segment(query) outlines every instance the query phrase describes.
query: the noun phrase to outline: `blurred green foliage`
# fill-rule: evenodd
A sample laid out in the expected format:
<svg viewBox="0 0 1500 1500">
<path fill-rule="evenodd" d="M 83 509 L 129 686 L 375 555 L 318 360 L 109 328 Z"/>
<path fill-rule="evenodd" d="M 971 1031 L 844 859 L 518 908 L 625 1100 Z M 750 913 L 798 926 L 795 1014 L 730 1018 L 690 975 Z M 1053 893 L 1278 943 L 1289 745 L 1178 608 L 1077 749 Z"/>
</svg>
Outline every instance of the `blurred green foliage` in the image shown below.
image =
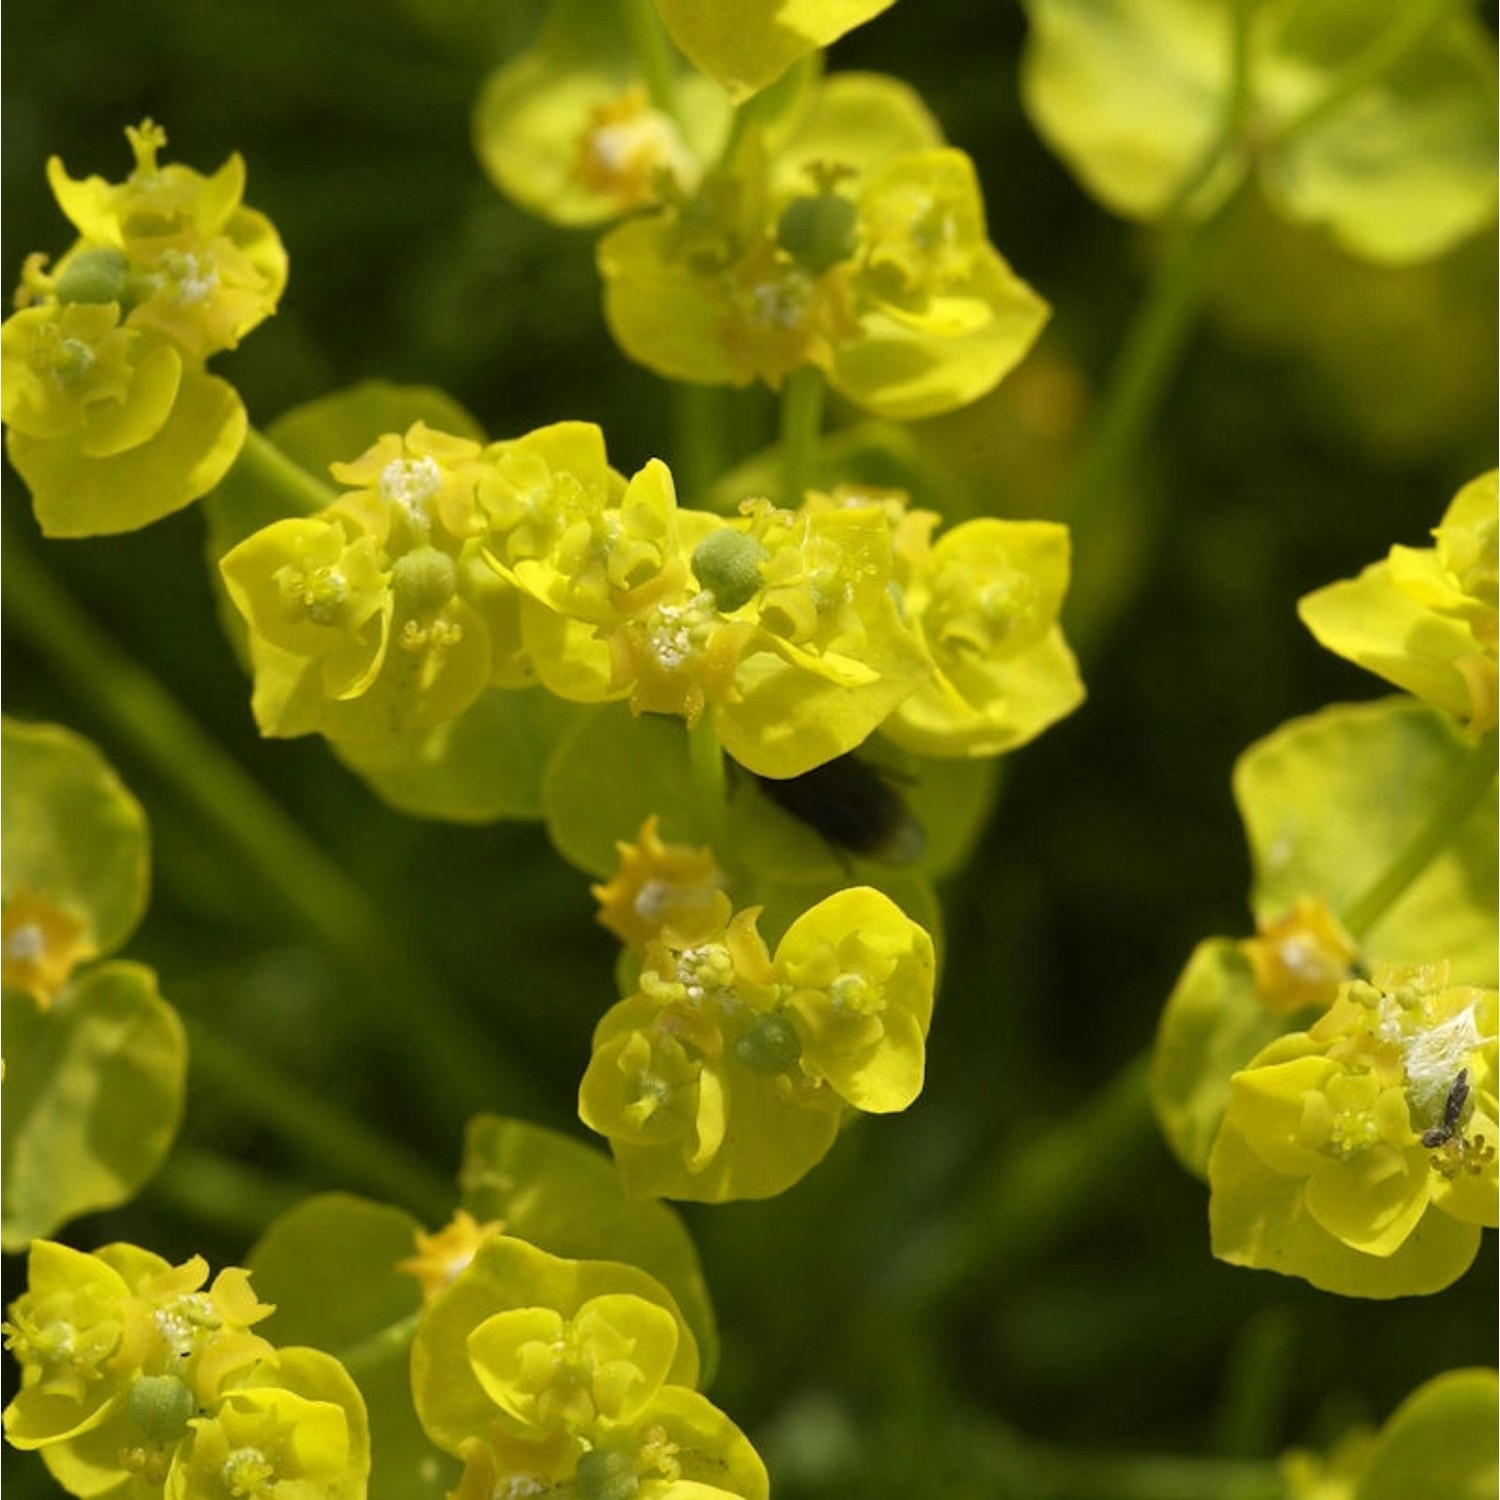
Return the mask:
<svg viewBox="0 0 1500 1500">
<path fill-rule="evenodd" d="M 1295 616 L 1296 597 L 1403 542 L 1421 546 L 1453 490 L 1491 462 L 1495 325 L 1493 233 L 1416 272 L 1358 267 L 1308 231 L 1228 239 L 1210 307 L 1141 461 L 1102 576 L 1115 604 L 1082 663 L 1090 701 L 1005 766 L 996 813 L 971 866 L 944 889 L 947 954 L 923 1097 L 905 1117 L 856 1122 L 812 1176 L 775 1201 L 688 1210 L 723 1333 L 715 1398 L 765 1454 L 780 1500 L 849 1495 L 1095 1498 L 1026 1447 L 1237 1460 L 1330 1440 L 1352 1419 L 1380 1420 L 1432 1373 L 1493 1358 L 1494 1236 L 1467 1280 L 1437 1298 L 1356 1304 L 1209 1258 L 1204 1194 L 1155 1137 L 1137 1067 L 1179 969 L 1199 937 L 1246 930 L 1247 857 L 1228 782 L 1235 755 L 1289 716 L 1382 690 L 1317 647 Z M 590 235 L 544 226 L 498 198 L 472 158 L 468 116 L 485 72 L 528 42 L 538 6 L 528 0 L 263 0 L 241 3 L 16 0 L 4 10 L 4 280 L 14 286 L 25 253 L 68 243 L 43 179 L 52 152 L 76 175 L 124 170 L 123 126 L 150 114 L 168 127 L 171 156 L 208 171 L 235 149 L 249 162 L 248 202 L 272 215 L 291 254 L 291 283 L 279 316 L 216 368 L 237 385 L 258 425 L 330 389 L 375 376 L 443 387 L 499 438 L 567 417 L 600 422 L 620 468 L 677 456 L 669 391 L 611 348 L 601 319 Z M 385 810 L 317 741 L 259 742 L 235 655 L 217 627 L 195 508 L 131 536 L 47 545 L 43 563 L 118 646 L 151 671 L 357 884 L 534 1083 L 538 1107 L 499 1094 L 478 1104 L 582 1135 L 573 1106 L 593 1024 L 612 1001 L 613 942 L 592 924 L 586 879 L 552 853 L 538 825 L 453 828 Z M 1088 201 L 1023 120 L 1018 94 L 1019 6 L 909 0 L 837 46 L 831 65 L 892 71 L 916 86 L 982 175 L 994 242 L 1056 309 L 1041 348 L 980 407 L 913 428 L 916 449 L 939 462 L 957 507 L 976 514 L 1059 515 L 1061 479 L 1153 261 L 1153 244 Z M 337 959 L 306 944 L 275 898 L 202 829 L 193 811 L 12 628 L 4 636 L 8 713 L 63 722 L 94 738 L 147 808 L 158 854 L 151 909 L 131 952 L 157 968 L 180 1010 L 390 1133 L 445 1176 L 459 1169 L 462 1121 L 453 1095 L 411 1073 L 400 1045 L 364 1025 Z M 242 1262 L 254 1224 L 305 1190 L 361 1189 L 266 1132 L 234 1097 L 193 1074 L 176 1163 L 130 1207 L 73 1225 L 73 1244 L 132 1239 L 175 1261 L 201 1251 L 216 1265 Z M 731 461 L 747 460 L 772 435 L 772 400 L 755 390 L 723 404 Z M 1229 1494 L 1228 1482 L 1161 1471 L 1153 1497 Z M 6 472 L 5 527 L 39 551 L 23 488 Z M 6 1452 L 13 1496 L 50 1493 L 33 1460 Z"/>
</svg>

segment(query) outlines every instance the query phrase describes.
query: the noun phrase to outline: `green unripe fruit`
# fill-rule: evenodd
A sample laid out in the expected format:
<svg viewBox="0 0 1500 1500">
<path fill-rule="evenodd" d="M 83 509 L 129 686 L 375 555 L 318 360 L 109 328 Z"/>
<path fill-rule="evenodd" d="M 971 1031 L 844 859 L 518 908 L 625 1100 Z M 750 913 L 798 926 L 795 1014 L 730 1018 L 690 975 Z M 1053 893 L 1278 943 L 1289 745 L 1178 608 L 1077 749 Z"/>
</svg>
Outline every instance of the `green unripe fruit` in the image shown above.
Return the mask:
<svg viewBox="0 0 1500 1500">
<path fill-rule="evenodd" d="M 830 192 L 792 200 L 781 213 L 777 227 L 777 243 L 812 275 L 820 275 L 838 262 L 850 258 L 858 246 L 858 210 L 853 201 Z"/>
<path fill-rule="evenodd" d="M 581 1500 L 629 1500 L 638 1493 L 639 1479 L 630 1455 L 614 1450 L 595 1449 L 582 1455 L 578 1461 L 575 1478 L 577 1492 Z"/>
<path fill-rule="evenodd" d="M 121 251 L 112 247 L 93 247 L 80 252 L 59 275 L 55 284 L 56 296 L 64 303 L 100 304 L 125 301 L 125 285 L 129 269 L 127 259 Z"/>
<path fill-rule="evenodd" d="M 456 591 L 457 575 L 456 565 L 452 557 L 436 548 L 422 546 L 402 556 L 392 564 L 391 585 L 398 612 L 403 618 L 430 613 L 440 609 L 452 599 Z"/>
<path fill-rule="evenodd" d="M 733 1051 L 739 1061 L 756 1072 L 774 1074 L 782 1072 L 796 1064 L 801 1054 L 801 1040 L 794 1027 L 781 1013 L 773 1012 L 758 1017 L 752 1026 L 734 1042 Z"/>
<path fill-rule="evenodd" d="M 693 551 L 691 569 L 702 587 L 713 594 L 716 606 L 721 612 L 730 612 L 748 602 L 760 589 L 762 582 L 760 567 L 766 556 L 765 549 L 751 536 L 731 528 L 724 528 L 705 537 Z"/>
<path fill-rule="evenodd" d="M 163 1444 L 175 1441 L 185 1433 L 188 1421 L 195 1412 L 195 1399 L 190 1388 L 175 1375 L 141 1376 L 131 1387 L 129 1398 L 130 1415 L 136 1427 L 150 1444 Z"/>
</svg>

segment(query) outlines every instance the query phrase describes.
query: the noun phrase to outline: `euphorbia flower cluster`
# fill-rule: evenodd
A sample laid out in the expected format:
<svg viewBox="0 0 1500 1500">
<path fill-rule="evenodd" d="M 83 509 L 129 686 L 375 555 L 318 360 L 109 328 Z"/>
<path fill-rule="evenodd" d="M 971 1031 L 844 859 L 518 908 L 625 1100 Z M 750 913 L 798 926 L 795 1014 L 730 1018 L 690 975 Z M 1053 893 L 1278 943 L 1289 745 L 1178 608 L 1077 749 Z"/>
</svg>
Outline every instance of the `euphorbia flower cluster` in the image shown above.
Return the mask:
<svg viewBox="0 0 1500 1500">
<path fill-rule="evenodd" d="M 671 1293 L 644 1272 L 618 1262 L 562 1259 L 503 1233 L 482 1242 L 469 1265 L 427 1304 L 413 1349 L 412 1384 L 418 1414 L 432 1442 L 463 1459 L 466 1467 L 452 1500 L 488 1500 L 497 1495 L 566 1494 L 585 1500 L 632 1496 L 645 1500 L 765 1500 L 769 1485 L 762 1461 L 737 1427 L 696 1390 L 700 1364 L 696 1344 Z"/>
<path fill-rule="evenodd" d="M 221 562 L 231 599 L 250 625 L 256 720 L 267 735 L 320 732 L 337 741 L 372 742 L 455 718 L 488 689 L 540 685 L 577 704 L 628 701 L 633 711 L 711 719 L 727 752 L 757 774 L 790 778 L 861 744 L 877 727 L 928 755 L 994 754 L 1031 738 L 1082 700 L 1075 666 L 1056 624 L 1068 573 L 1067 531 L 1056 524 L 972 521 L 929 544 L 937 518 L 889 494 L 810 495 L 796 511 L 751 499 L 734 518 L 678 507 L 670 471 L 653 460 L 628 481 L 609 467 L 598 428 L 566 422 L 488 447 L 416 424 L 333 473 L 355 489 L 318 515 L 277 521 L 234 548 Z"/>
<path fill-rule="evenodd" d="M 773 1196 L 800 1178 L 829 1151 L 847 1107 L 880 1113 L 904 1110 L 920 1093 L 936 976 L 932 939 L 885 895 L 867 887 L 848 888 L 816 904 L 793 922 L 771 955 L 757 928 L 758 907 L 735 911 L 708 866 L 689 860 L 690 851 L 660 845 L 649 822 L 638 847 L 622 846 L 622 874 L 597 891 L 604 923 L 640 943 L 638 987 L 601 1019 L 579 1097 L 583 1121 L 609 1139 L 629 1192 L 712 1201 Z M 638 933 L 652 924 L 656 935 L 641 943 Z M 655 847 L 659 861 L 642 860 Z"/>
<path fill-rule="evenodd" d="M 1328 1290 L 1378 1298 L 1434 1291 L 1457 1279 L 1476 1254 L 1482 1225 L 1496 1225 L 1496 990 L 1450 983 L 1446 965 L 1407 970 L 1377 969 L 1373 981 L 1351 980 L 1312 1028 L 1282 1036 L 1232 1078 L 1229 1106 L 1209 1163 L 1214 1253 L 1233 1262 L 1293 1272 Z"/>
<path fill-rule="evenodd" d="M 989 392 L 1025 355 L 1047 316 L 1046 305 L 1011 269 L 988 239 L 978 178 L 967 155 L 944 145 L 939 129 L 919 103 L 894 80 L 851 74 L 828 79 L 786 140 L 751 126 L 734 152 L 692 192 L 676 192 L 657 212 L 622 224 L 605 236 L 598 253 L 610 329 L 629 357 L 672 379 L 741 386 L 759 378 L 774 387 L 803 366 L 816 366 L 843 395 L 879 415 L 905 420 L 956 409 Z"/>
<path fill-rule="evenodd" d="M 1427 549 L 1393 546 L 1387 559 L 1365 568 L 1358 578 L 1335 583 L 1306 596 L 1299 605 L 1300 616 L 1323 645 L 1460 718 L 1476 733 L 1496 727 L 1500 691 L 1497 687 L 1497 584 L 1500 580 L 1500 563 L 1497 559 L 1497 472 L 1492 471 L 1466 484 L 1453 499 L 1434 533 L 1435 545 Z"/>
<path fill-rule="evenodd" d="M 28 259 L 15 313 L 0 334 L 7 371 L 2 401 L 10 458 L 31 489 L 38 520 L 49 536 L 81 536 L 132 530 L 180 508 L 215 487 L 238 455 L 246 434 L 246 413 L 235 390 L 203 368 L 209 356 L 229 348 L 273 312 L 286 282 L 287 258 L 270 220 L 241 204 L 246 167 L 236 154 L 210 178 L 182 165 L 158 165 L 166 133 L 149 120 L 128 132 L 136 167 L 123 183 L 72 179 L 55 156 L 47 166 L 52 191 L 80 237 L 49 271 L 43 254 Z"/>
<path fill-rule="evenodd" d="M 3 1416 L 7 1439 L 19 1448 L 36 1449 L 67 1492 L 84 1496 L 118 1492 L 176 1500 L 199 1496 L 265 1497 L 316 1493 L 331 1500 L 361 1500 L 369 1474 L 369 1443 L 364 1403 L 356 1385 L 333 1356 L 308 1348 L 276 1349 L 250 1329 L 274 1310 L 256 1300 L 245 1270 L 223 1269 L 207 1287 L 208 1266 L 197 1256 L 178 1267 L 143 1249 L 119 1243 L 89 1254 L 41 1239 L 31 1244 L 28 1291 L 12 1305 L 4 1335 L 22 1370 L 22 1388 Z"/>
</svg>

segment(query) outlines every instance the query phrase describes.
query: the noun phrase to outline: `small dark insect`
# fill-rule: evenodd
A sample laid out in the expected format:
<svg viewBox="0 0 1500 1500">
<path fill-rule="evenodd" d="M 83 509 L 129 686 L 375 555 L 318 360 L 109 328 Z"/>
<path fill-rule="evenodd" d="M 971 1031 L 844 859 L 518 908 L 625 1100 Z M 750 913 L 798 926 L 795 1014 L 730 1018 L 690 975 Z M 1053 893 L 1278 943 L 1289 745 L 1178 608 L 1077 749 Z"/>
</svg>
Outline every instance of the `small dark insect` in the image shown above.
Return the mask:
<svg viewBox="0 0 1500 1500">
<path fill-rule="evenodd" d="M 908 864 L 919 858 L 925 845 L 925 831 L 886 772 L 851 753 L 836 758 L 800 776 L 788 779 L 755 778 L 763 794 L 785 811 L 811 828 L 837 850 L 891 864 Z"/>
<path fill-rule="evenodd" d="M 1458 1073 L 1445 1102 L 1442 1125 L 1423 1131 L 1421 1138 L 1423 1146 L 1430 1148 L 1442 1146 L 1455 1135 L 1470 1090 L 1467 1067 Z"/>
</svg>

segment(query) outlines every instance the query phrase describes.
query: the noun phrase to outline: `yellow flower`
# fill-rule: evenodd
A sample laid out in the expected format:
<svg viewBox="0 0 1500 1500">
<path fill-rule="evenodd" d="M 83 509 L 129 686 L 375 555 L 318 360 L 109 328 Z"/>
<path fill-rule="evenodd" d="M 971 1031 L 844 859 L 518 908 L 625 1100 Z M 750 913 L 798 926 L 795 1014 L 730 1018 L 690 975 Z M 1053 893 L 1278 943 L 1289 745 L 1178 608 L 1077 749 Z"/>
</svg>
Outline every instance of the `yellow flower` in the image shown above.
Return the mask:
<svg viewBox="0 0 1500 1500">
<path fill-rule="evenodd" d="M 3 981 L 5 987 L 25 990 L 45 1010 L 66 984 L 76 964 L 94 951 L 87 938 L 89 923 L 59 907 L 43 895 L 19 886 L 7 899 L 0 921 L 0 952 L 3 956 Z"/>
<path fill-rule="evenodd" d="M 845 1104 L 879 1113 L 903 1109 L 920 1091 L 934 984 L 932 940 L 884 895 L 863 887 L 837 893 L 794 921 L 771 958 L 757 930 L 758 907 L 732 915 L 727 896 L 669 923 L 644 954 L 638 991 L 611 1008 L 595 1031 L 593 1056 L 580 1088 L 580 1114 L 586 1124 L 608 1137 L 630 1192 L 713 1201 L 773 1196 L 803 1176 L 830 1148 Z"/>
<path fill-rule="evenodd" d="M 1497 687 L 1497 519 L 1497 473 L 1493 471 L 1470 482 L 1454 497 L 1434 535 L 1436 545 L 1428 550 L 1394 546 L 1386 560 L 1369 566 L 1355 579 L 1337 582 L 1302 598 L 1298 613 L 1324 646 L 1460 718 L 1476 733 L 1494 728 L 1500 708 L 1500 691 Z"/>
<path fill-rule="evenodd" d="M 1496 991 L 1449 983 L 1444 965 L 1420 969 L 1377 969 L 1374 981 L 1344 984 L 1335 1003 L 1310 1030 L 1281 1036 L 1232 1078 L 1229 1106 L 1209 1162 L 1214 1253 L 1234 1263 L 1275 1269 L 1347 1295 L 1390 1297 L 1438 1290 L 1461 1275 L 1477 1251 L 1480 1226 L 1496 1222 Z"/>
<path fill-rule="evenodd" d="M 1249 961 L 1260 1000 L 1275 1015 L 1290 1015 L 1302 1009 L 1331 1006 L 1357 957 L 1357 946 L 1343 929 L 1322 896 L 1302 896 L 1280 918 L 1260 920 L 1256 937 L 1242 940 L 1239 946 Z"/>
<path fill-rule="evenodd" d="M 644 821 L 636 843 L 617 842 L 620 859 L 616 873 L 608 883 L 591 886 L 591 892 L 600 905 L 596 919 L 629 946 L 639 951 L 658 938 L 664 926 L 676 923 L 709 905 L 726 882 L 709 849 L 664 843 L 659 836 L 659 819 L 654 814 Z"/>
<path fill-rule="evenodd" d="M 462 1208 L 458 1208 L 449 1223 L 435 1233 L 415 1232 L 417 1254 L 397 1263 L 397 1269 L 416 1278 L 421 1288 L 424 1300 L 430 1300 L 468 1266 L 479 1246 L 492 1236 L 503 1231 L 503 1224 L 496 1219 L 481 1224 Z"/>
<path fill-rule="evenodd" d="M 245 439 L 246 414 L 234 390 L 202 369 L 205 358 L 230 347 L 274 310 L 286 282 L 286 256 L 267 218 L 242 206 L 245 166 L 236 155 L 212 177 L 156 161 L 166 135 L 149 121 L 127 132 L 136 158 L 135 171 L 122 183 L 70 179 L 57 157 L 48 162 L 48 177 L 59 204 L 82 236 L 49 273 L 42 255 L 27 260 L 18 311 L 0 334 L 7 366 L 3 408 L 10 458 L 31 489 L 39 523 L 48 536 L 84 536 L 132 530 L 180 508 L 213 488 L 232 465 Z"/>
<path fill-rule="evenodd" d="M 880 415 L 905 420 L 955 409 L 985 394 L 1023 357 L 1046 318 L 1046 305 L 1014 274 L 988 240 L 977 176 L 964 153 L 946 148 L 926 111 L 892 80 L 849 74 L 824 83 L 790 140 L 749 131 L 730 160 L 692 196 L 679 195 L 658 213 L 619 225 L 598 247 L 607 320 L 626 354 L 671 379 L 742 385 L 759 378 L 775 388 L 794 370 L 811 363 L 850 399 Z"/>
</svg>

